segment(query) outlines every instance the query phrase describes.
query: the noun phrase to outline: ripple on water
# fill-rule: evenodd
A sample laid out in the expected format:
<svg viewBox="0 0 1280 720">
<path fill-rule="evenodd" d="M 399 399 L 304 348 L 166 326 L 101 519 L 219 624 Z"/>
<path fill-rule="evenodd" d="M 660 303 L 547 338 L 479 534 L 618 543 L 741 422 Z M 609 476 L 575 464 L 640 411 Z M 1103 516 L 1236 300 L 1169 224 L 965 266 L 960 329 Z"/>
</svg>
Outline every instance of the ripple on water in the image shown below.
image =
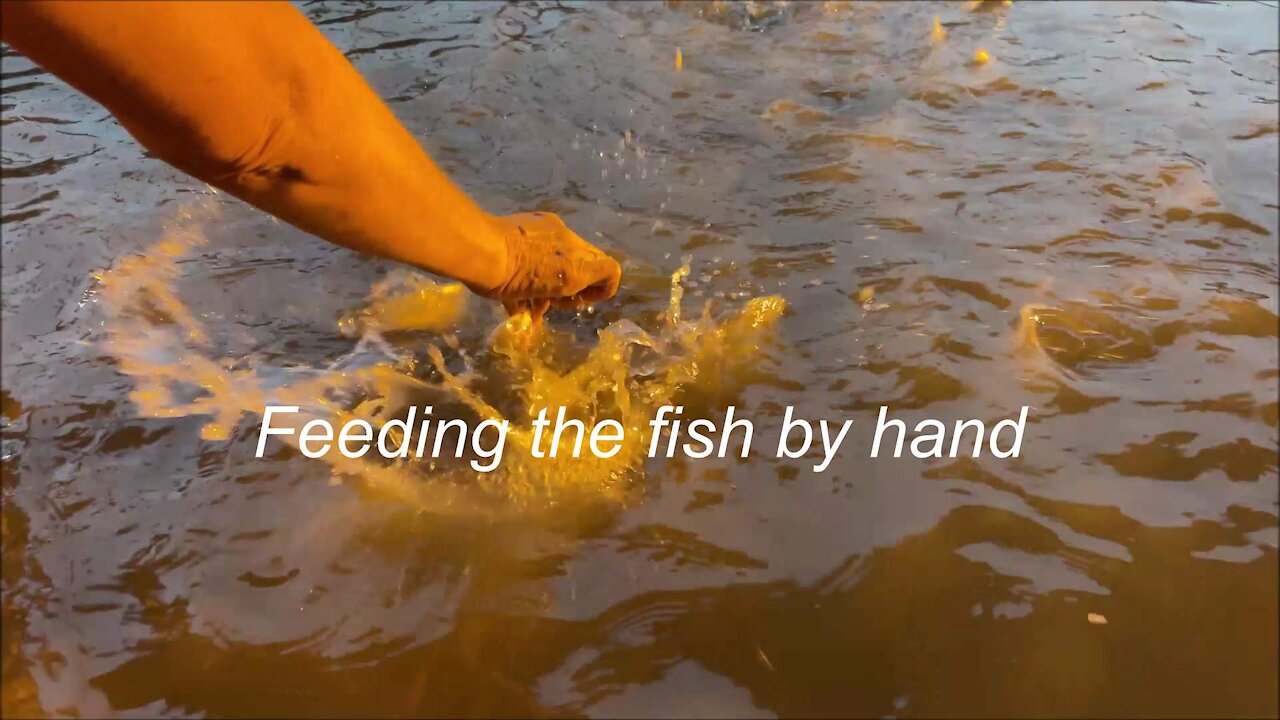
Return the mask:
<svg viewBox="0 0 1280 720">
<path fill-rule="evenodd" d="M 459 183 L 495 212 L 545 208 L 625 262 L 621 296 L 587 315 L 555 318 L 543 355 L 496 347 L 497 313 L 457 291 L 314 242 L 228 200 L 196 253 L 158 256 L 174 275 L 130 290 L 135 344 L 110 357 L 108 299 L 90 273 L 149 257 L 174 200 L 202 190 L 147 156 L 102 109 L 2 46 L 3 390 L 0 394 L 4 556 L 3 715 L 74 714 L 544 715 L 1277 715 L 1277 266 L 1276 9 L 1271 4 L 897 3 L 323 3 L 301 4 Z M 646 463 L 615 484 L 604 473 L 578 479 L 595 502 L 554 501 L 525 511 L 460 467 L 328 466 L 285 447 L 256 459 L 256 412 L 272 393 L 328 402 L 319 412 L 385 417 L 410 404 L 435 404 L 437 415 L 525 417 L 529 388 L 615 410 L 613 350 L 628 343 L 634 392 L 696 372 L 685 413 L 749 408 L 764 433 L 753 457 Z M 870 435 L 882 402 L 906 419 L 1001 418 L 1030 405 L 1024 458 L 868 459 Z M 854 419 L 842 459 L 823 475 L 769 455 L 786 406 L 811 419 Z M 790 306 L 774 337 L 753 332 L 750 310 L 775 293 Z M 695 339 L 670 331 L 672 274 L 690 255 L 680 318 Z M 134 386 L 159 365 L 175 387 Z"/>
</svg>

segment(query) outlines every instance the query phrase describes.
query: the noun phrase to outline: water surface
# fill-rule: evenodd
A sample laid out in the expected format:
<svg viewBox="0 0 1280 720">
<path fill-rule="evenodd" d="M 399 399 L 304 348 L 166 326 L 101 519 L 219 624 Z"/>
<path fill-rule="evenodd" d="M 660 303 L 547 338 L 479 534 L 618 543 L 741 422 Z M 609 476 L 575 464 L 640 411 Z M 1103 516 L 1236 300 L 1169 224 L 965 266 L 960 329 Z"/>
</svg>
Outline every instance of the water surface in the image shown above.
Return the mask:
<svg viewBox="0 0 1280 720">
<path fill-rule="evenodd" d="M 623 262 L 627 279 L 616 302 L 554 321 L 566 368 L 587 355 L 599 331 L 625 319 L 654 332 L 668 308 L 669 278 L 687 257 L 686 313 L 711 300 L 713 320 L 724 323 L 753 298 L 780 295 L 789 307 L 769 338 L 730 356 L 744 371 L 691 395 L 690 406 L 715 418 L 731 402 L 771 430 L 789 404 L 805 417 L 856 421 L 837 464 L 818 475 L 805 460 L 774 460 L 767 434 L 749 460 L 651 461 L 623 479 L 624 492 L 475 514 L 404 500 L 287 449 L 256 459 L 257 418 L 248 415 L 211 434 L 208 416 L 147 417 L 110 337 L 118 318 L 103 300 L 102 274 L 197 226 L 208 239 L 173 261 L 172 289 L 210 338 L 196 358 L 258 379 L 350 362 L 366 349 L 344 323 L 399 269 L 304 236 L 151 160 L 104 111 L 6 47 L 3 70 L 3 714 L 242 715 L 1277 715 L 1277 654 L 1277 267 L 1277 10 L 1274 3 L 1136 4 L 444 4 L 311 3 L 302 5 L 452 175 L 492 212 L 547 208 Z M 882 403 L 906 420 L 998 419 L 1032 407 L 1021 459 L 868 459 L 870 428 Z M 439 386 L 427 348 L 443 347 L 455 372 L 469 357 L 480 389 L 495 403 L 517 399 L 490 369 L 498 311 L 472 300 L 457 325 L 385 335 L 405 372 Z M 216 221 L 183 218 L 191 207 L 216 210 Z"/>
</svg>

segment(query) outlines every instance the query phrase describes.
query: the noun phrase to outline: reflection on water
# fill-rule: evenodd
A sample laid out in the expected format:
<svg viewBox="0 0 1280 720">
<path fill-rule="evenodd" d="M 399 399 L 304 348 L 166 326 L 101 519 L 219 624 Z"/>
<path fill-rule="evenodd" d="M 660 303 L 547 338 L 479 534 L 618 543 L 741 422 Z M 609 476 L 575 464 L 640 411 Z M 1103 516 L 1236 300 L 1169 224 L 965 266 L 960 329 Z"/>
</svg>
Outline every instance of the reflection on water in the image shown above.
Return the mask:
<svg viewBox="0 0 1280 720">
<path fill-rule="evenodd" d="M 455 177 L 494 212 L 546 208 L 623 261 L 627 280 L 616 302 L 553 319 L 542 343 L 460 291 L 304 237 L 151 161 L 103 111 L 7 48 L 3 51 L 3 392 L 0 397 L 3 558 L 3 714 L 454 714 L 1275 715 L 1277 711 L 1277 264 L 1277 11 L 1273 4 L 811 3 L 384 4 L 321 2 L 302 5 Z M 751 458 L 580 463 L 567 473 L 517 465 L 485 482 L 455 461 L 329 466 L 279 444 L 255 458 L 260 407 L 275 396 L 329 417 L 395 418 L 408 405 L 433 405 L 436 417 L 501 415 L 526 428 L 530 409 L 554 397 L 589 417 L 641 418 L 671 397 L 715 418 L 731 403 L 772 429 L 788 404 L 806 418 L 855 420 L 838 464 L 819 476 L 805 460 L 775 461 L 765 432 Z M 906 420 L 1008 417 L 1011 407 L 1032 406 L 1022 459 L 867 459 L 876 410 L 884 403 Z"/>
</svg>

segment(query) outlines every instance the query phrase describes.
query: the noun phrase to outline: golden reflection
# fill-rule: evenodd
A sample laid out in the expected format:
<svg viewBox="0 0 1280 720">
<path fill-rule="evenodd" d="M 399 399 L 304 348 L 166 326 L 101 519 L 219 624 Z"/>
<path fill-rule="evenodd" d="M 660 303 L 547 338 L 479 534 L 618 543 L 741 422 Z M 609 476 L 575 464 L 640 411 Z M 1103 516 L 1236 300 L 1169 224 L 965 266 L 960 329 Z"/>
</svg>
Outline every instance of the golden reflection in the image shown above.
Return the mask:
<svg viewBox="0 0 1280 720">
<path fill-rule="evenodd" d="M 459 284 L 439 284 L 419 276 L 394 276 L 375 285 L 366 306 L 339 319 L 340 330 L 361 340 L 342 368 L 291 367 L 282 382 L 279 368 L 215 358 L 204 328 L 178 297 L 179 257 L 204 242 L 199 217 L 184 212 L 181 224 L 146 253 L 123 260 L 116 269 L 100 274 L 108 316 L 106 348 L 137 385 L 131 396 L 142 414 L 152 417 L 210 416 L 200 435 L 207 440 L 227 440 L 243 416 L 257 417 L 266 405 L 298 405 L 297 425 L 319 417 L 337 424 L 363 418 L 377 428 L 389 420 L 402 419 L 409 404 L 451 406 L 480 418 L 511 422 L 502 464 L 495 472 L 477 473 L 462 462 L 403 460 L 391 463 L 330 452 L 323 456 L 337 474 L 361 477 L 369 487 L 433 510 L 465 511 L 544 504 L 575 495 L 618 501 L 626 499 L 630 478 L 643 464 L 647 422 L 657 408 L 689 396 L 726 396 L 742 384 L 744 370 L 757 361 L 763 340 L 787 307 L 780 295 L 756 298 L 722 320 L 713 316 L 710 302 L 696 319 L 683 318 L 683 284 L 691 271 L 687 263 L 671 275 L 668 311 L 660 326 L 649 331 L 626 319 L 600 329 L 597 342 L 583 354 L 570 333 L 534 324 L 526 313 L 510 317 L 491 334 L 484 364 L 470 358 L 454 335 L 442 335 L 450 359 L 434 340 L 426 349 L 429 368 L 440 376 L 438 384 L 421 379 L 418 360 L 391 347 L 381 333 L 411 330 L 448 331 L 462 319 L 467 294 Z M 560 409 L 589 428 L 605 418 L 619 421 L 626 431 L 620 452 L 604 460 L 587 451 L 579 457 L 535 458 L 532 454 L 533 422 L 543 408 Z M 449 369 L 461 360 L 463 371 Z"/>
</svg>

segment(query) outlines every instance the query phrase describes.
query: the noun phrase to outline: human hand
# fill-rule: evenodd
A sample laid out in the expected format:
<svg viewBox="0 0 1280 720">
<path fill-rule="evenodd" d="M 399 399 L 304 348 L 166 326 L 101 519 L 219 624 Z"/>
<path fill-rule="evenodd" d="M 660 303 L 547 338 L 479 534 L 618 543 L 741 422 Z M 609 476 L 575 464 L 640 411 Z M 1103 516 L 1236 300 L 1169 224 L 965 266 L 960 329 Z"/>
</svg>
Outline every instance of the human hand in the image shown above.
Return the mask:
<svg viewBox="0 0 1280 720">
<path fill-rule="evenodd" d="M 507 247 L 506 280 L 489 291 L 477 291 L 482 295 L 502 302 L 510 315 L 527 310 L 536 322 L 551 308 L 574 308 L 611 298 L 617 292 L 622 270 L 617 262 L 570 230 L 556 214 L 545 212 L 529 212 L 493 218 Z"/>
</svg>

